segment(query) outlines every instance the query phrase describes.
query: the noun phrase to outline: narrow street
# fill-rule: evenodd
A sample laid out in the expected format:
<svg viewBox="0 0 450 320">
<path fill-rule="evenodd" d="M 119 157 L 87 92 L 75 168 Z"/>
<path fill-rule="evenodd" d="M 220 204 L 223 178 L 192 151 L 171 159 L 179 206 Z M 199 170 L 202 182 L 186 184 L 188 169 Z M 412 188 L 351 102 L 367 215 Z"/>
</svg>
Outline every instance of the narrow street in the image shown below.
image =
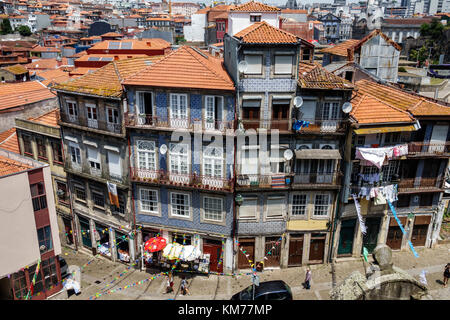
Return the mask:
<svg viewBox="0 0 450 320">
<path fill-rule="evenodd" d="M 184 296 L 180 294 L 179 288 L 181 279 L 176 272 L 174 282 L 174 293 L 165 294 L 165 277 L 156 273 L 152 274 L 140 271 L 120 263 L 114 263 L 102 257 L 93 258 L 92 256 L 81 252 L 77 253 L 67 248 L 63 248 L 63 256 L 69 265 L 75 265 L 82 267 L 81 278 L 81 293 L 77 296 L 72 294 L 68 300 L 85 300 L 89 299 L 112 300 L 228 300 L 233 294 L 242 290 L 251 284 L 250 275 L 223 276 L 211 275 L 210 276 L 187 274 L 188 285 L 191 295 Z M 351 272 L 356 271 L 363 273 L 368 264 L 360 260 L 343 261 L 335 263 L 334 267 L 330 264 L 312 265 L 312 283 L 311 290 L 304 289 L 302 285 L 304 279 L 306 266 L 293 268 L 265 270 L 260 274 L 260 281 L 283 280 L 290 286 L 295 300 L 329 300 L 329 292 L 333 285 L 341 283 Z M 394 265 L 404 270 L 417 279 L 422 271 L 425 269 L 429 292 L 434 299 L 443 300 L 450 300 L 450 287 L 443 288 L 442 283 L 444 265 L 449 262 L 450 252 L 450 244 L 442 244 L 433 249 L 417 248 L 419 258 L 415 258 L 411 251 L 393 252 L 393 259 Z M 91 260 L 93 261 L 86 265 Z"/>
</svg>

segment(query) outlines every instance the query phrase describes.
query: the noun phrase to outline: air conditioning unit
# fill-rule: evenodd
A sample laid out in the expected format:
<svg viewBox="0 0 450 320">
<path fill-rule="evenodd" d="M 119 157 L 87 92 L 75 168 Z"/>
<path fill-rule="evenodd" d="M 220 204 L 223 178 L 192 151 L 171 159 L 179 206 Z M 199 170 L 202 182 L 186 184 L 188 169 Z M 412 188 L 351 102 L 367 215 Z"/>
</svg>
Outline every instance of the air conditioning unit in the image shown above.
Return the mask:
<svg viewBox="0 0 450 320">
<path fill-rule="evenodd" d="M 333 144 L 321 144 L 319 145 L 320 149 L 335 149 L 335 145 Z"/>
<path fill-rule="evenodd" d="M 296 145 L 296 150 L 308 149 L 312 149 L 312 144 L 300 144 Z"/>
</svg>

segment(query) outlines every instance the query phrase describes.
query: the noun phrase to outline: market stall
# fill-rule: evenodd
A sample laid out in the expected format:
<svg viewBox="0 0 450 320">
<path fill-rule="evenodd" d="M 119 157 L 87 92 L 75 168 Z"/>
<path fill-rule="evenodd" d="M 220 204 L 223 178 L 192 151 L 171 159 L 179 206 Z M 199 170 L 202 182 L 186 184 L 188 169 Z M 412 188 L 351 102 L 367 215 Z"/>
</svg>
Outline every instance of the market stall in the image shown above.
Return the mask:
<svg viewBox="0 0 450 320">
<path fill-rule="evenodd" d="M 97 243 L 97 247 L 98 253 L 108 257 L 111 257 L 111 251 L 110 249 L 111 247 L 109 239 L 109 235 L 108 228 L 97 223 L 96 222 L 95 235 L 95 239 Z"/>
<path fill-rule="evenodd" d="M 127 238 L 126 235 L 116 231 L 116 240 L 117 256 L 120 261 L 126 262 L 130 262 L 129 247 L 129 243 Z"/>
</svg>

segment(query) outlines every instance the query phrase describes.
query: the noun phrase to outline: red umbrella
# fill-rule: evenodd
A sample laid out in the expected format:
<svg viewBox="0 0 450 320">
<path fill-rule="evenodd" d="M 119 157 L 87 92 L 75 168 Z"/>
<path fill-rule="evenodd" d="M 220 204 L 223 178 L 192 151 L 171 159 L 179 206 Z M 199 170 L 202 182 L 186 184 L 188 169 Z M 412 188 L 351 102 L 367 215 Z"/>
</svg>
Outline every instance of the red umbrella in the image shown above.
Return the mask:
<svg viewBox="0 0 450 320">
<path fill-rule="evenodd" d="M 164 249 L 167 244 L 167 240 L 165 238 L 161 237 L 152 237 L 154 238 L 150 238 L 144 245 L 144 250 L 147 251 L 152 252 L 156 252 L 161 250 Z"/>
</svg>

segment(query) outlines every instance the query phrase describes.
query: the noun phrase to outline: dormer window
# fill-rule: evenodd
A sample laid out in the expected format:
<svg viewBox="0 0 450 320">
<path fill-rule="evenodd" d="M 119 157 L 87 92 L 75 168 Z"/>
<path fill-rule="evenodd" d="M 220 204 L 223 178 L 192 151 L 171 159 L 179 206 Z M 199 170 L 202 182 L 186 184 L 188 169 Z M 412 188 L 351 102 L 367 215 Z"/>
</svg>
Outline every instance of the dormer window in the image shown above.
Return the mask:
<svg viewBox="0 0 450 320">
<path fill-rule="evenodd" d="M 260 22 L 261 20 L 261 15 L 251 14 L 250 17 L 250 22 Z"/>
</svg>

